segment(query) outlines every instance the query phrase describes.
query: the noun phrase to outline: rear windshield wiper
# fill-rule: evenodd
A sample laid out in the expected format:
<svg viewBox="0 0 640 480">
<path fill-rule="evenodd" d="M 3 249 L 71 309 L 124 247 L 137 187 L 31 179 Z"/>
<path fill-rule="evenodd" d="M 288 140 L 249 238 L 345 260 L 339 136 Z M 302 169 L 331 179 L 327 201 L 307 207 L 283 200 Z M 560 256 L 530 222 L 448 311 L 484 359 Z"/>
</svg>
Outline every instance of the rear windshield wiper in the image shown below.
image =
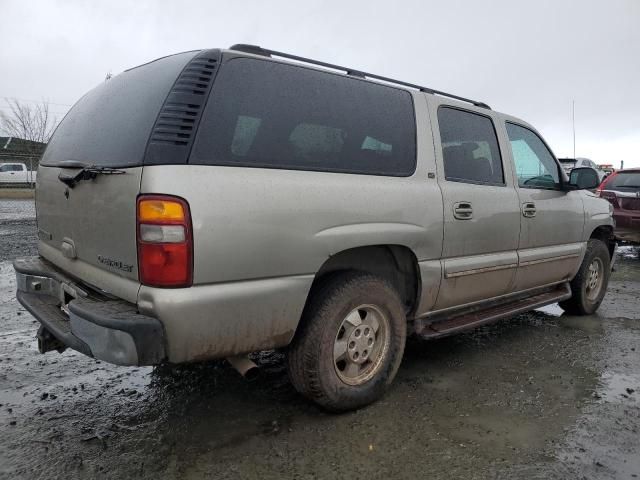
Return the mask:
<svg viewBox="0 0 640 480">
<path fill-rule="evenodd" d="M 80 171 L 74 175 L 67 175 L 60 172 L 58 176 L 58 179 L 70 188 L 74 188 L 77 183 L 83 180 L 94 180 L 99 174 L 104 175 L 123 174 L 127 172 L 125 170 L 117 169 L 112 167 L 96 166 L 82 166 Z M 76 164 L 72 166 L 79 166 L 81 165 Z M 72 165 L 63 165 L 66 167 Z"/>
</svg>

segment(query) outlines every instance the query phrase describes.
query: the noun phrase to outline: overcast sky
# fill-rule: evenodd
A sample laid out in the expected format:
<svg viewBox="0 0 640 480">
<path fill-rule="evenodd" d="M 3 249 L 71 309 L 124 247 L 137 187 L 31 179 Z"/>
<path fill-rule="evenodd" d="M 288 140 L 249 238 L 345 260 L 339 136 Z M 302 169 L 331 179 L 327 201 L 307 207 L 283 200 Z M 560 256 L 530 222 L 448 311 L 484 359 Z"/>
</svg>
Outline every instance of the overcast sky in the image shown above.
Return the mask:
<svg viewBox="0 0 640 480">
<path fill-rule="evenodd" d="M 558 157 L 573 156 L 571 105 L 575 99 L 576 154 L 599 162 L 640 166 L 640 0 L 525 0 L 359 1 L 142 1 L 123 2 L 2 0 L 2 26 L 0 30 L 0 109 L 7 110 L 5 97 L 28 101 L 47 99 L 59 118 L 82 94 L 103 80 L 108 72 L 116 74 L 125 69 L 170 53 L 207 47 L 227 47 L 235 43 L 250 43 L 393 77 L 483 101 L 495 109 L 526 119 L 541 131 Z"/>
</svg>

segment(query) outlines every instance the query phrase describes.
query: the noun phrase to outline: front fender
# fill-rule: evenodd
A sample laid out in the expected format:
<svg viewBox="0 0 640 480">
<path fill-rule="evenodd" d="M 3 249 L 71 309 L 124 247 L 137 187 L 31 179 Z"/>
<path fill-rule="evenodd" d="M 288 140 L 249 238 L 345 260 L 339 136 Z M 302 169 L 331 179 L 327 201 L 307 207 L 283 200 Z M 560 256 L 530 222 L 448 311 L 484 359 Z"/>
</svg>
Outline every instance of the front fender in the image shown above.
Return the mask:
<svg viewBox="0 0 640 480">
<path fill-rule="evenodd" d="M 596 196 L 589 192 L 583 196 L 583 200 L 585 216 L 584 241 L 588 240 L 592 235 L 595 230 L 599 227 L 607 226 L 613 229 L 615 226 L 615 222 L 613 216 L 613 206 L 607 201 Z"/>
</svg>

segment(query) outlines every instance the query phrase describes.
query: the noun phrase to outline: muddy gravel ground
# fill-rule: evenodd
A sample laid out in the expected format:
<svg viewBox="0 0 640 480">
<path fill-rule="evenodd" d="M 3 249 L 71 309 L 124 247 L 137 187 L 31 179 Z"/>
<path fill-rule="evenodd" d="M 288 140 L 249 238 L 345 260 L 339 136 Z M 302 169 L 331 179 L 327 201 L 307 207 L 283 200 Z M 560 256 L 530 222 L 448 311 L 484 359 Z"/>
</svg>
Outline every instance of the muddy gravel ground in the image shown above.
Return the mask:
<svg viewBox="0 0 640 480">
<path fill-rule="evenodd" d="M 31 202 L 0 200 L 0 478 L 258 478 L 432 478 L 621 479 L 640 478 L 640 265 L 638 249 L 626 246 L 599 314 L 582 318 L 563 315 L 557 305 L 454 337 L 430 342 L 411 340 L 393 388 L 380 402 L 359 411 L 340 415 L 326 414 L 297 395 L 288 382 L 281 353 L 260 354 L 261 378 L 249 384 L 224 362 L 153 368 L 124 368 L 102 363 L 73 352 L 38 354 L 35 340 L 36 322 L 14 299 L 15 282 L 10 259 L 35 252 L 35 217 Z"/>
</svg>

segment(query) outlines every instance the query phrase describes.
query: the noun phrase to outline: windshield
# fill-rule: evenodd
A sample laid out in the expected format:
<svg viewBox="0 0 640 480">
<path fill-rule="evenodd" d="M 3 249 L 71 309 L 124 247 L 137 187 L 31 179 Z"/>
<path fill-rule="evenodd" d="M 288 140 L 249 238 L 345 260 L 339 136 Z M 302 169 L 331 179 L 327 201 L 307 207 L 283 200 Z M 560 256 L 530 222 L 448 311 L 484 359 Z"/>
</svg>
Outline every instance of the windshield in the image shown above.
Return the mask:
<svg viewBox="0 0 640 480">
<path fill-rule="evenodd" d="M 41 161 L 43 166 L 59 166 L 76 164 L 112 167 L 130 167 L 142 165 L 144 154 L 149 136 L 158 114 L 176 78 L 186 64 L 197 52 L 186 52 L 159 59 L 126 71 L 96 87 L 81 98 L 64 118 L 51 139 Z"/>
<path fill-rule="evenodd" d="M 614 176 L 606 185 L 606 189 L 640 189 L 640 171 L 635 171 L 633 172 L 621 172 Z"/>
</svg>

